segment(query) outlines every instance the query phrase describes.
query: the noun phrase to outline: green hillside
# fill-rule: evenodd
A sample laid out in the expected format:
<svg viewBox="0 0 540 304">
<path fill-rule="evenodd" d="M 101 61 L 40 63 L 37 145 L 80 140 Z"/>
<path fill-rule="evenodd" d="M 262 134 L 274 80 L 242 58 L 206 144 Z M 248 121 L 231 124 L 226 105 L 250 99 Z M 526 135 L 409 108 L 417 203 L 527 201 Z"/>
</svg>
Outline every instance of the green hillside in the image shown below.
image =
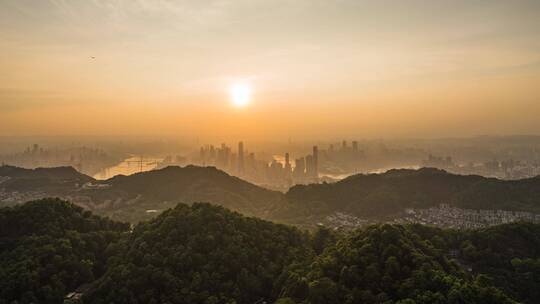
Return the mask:
<svg viewBox="0 0 540 304">
<path fill-rule="evenodd" d="M 205 203 L 181 204 L 164 212 L 151 221 L 139 223 L 130 233 L 127 225 L 96 216 L 65 201 L 48 199 L 0 210 L 0 303 L 62 303 L 66 294 L 80 289 L 83 303 L 304 303 L 398 303 L 402 304 L 425 303 L 535 303 L 540 296 L 540 224 L 515 223 L 478 230 L 454 231 L 418 225 L 375 225 L 349 232 L 337 232 L 321 227 L 310 234 L 291 227 L 241 215 L 221 207 Z"/>
<path fill-rule="evenodd" d="M 83 284 L 91 282 L 102 275 L 105 271 L 107 259 L 109 255 L 108 246 L 112 243 L 119 240 L 123 232 L 127 231 L 129 226 L 96 216 L 70 203 L 55 199 L 45 199 L 10 208 L 0 208 L 0 303 L 62 303 L 64 296 Z"/>
<path fill-rule="evenodd" d="M 276 219 L 293 223 L 301 223 L 311 217 L 312 221 L 337 211 L 350 213 L 363 218 L 374 219 L 390 219 L 402 212 L 407 208 L 426 208 L 444 203 L 463 208 L 476 209 L 497 209 L 527 211 L 540 213 L 540 177 L 511 181 L 500 180 L 478 176 L 467 176 L 451 174 L 441 170 L 429 168 L 424 168 L 417 170 L 392 170 L 381 174 L 355 175 L 335 183 L 327 184 L 296 185 L 286 193 L 287 203 L 282 205 L 280 210 L 275 211 L 272 216 Z"/>
<path fill-rule="evenodd" d="M 196 203 L 191 206 L 180 204 L 173 209 L 167 211 L 148 223 L 139 224 L 130 236 L 126 246 L 118 256 L 114 258 L 106 275 L 97 282 L 94 289 L 84 298 L 86 303 L 202 303 L 254 303 L 258 301 L 269 301 L 276 298 L 279 289 L 275 284 L 276 280 L 286 267 L 298 261 L 309 259 L 312 251 L 308 248 L 307 235 L 294 228 L 275 224 L 254 218 L 247 218 L 218 206 Z"/>
</svg>

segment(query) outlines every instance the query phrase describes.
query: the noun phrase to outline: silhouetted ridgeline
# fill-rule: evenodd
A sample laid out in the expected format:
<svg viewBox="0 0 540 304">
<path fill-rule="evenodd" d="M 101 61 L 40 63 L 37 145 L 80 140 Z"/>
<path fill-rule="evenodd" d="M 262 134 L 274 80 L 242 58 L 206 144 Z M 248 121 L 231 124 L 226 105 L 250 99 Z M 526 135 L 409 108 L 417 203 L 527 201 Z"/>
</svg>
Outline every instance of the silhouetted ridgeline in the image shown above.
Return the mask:
<svg viewBox="0 0 540 304">
<path fill-rule="evenodd" d="M 310 235 L 297 229 L 254 218 L 248 218 L 219 206 L 197 203 L 190 206 L 181 204 L 150 221 L 138 224 L 131 233 L 126 233 L 127 226 L 94 216 L 69 203 L 57 200 L 42 200 L 11 208 L 0 209 L 1 222 L 20 226 L 32 219 L 40 222 L 19 233 L 14 229 L 3 230 L 0 240 L 0 303 L 61 303 L 67 294 L 73 299 L 81 297 L 84 303 L 314 303 L 517 303 L 536 303 L 540 295 L 540 225 L 518 223 L 471 231 L 452 231 L 417 225 L 376 225 L 348 233 L 337 233 L 321 228 Z M 82 293 L 71 294 L 78 288 Z"/>
<path fill-rule="evenodd" d="M 383 174 L 355 175 L 338 182 L 330 184 L 297 185 L 291 188 L 286 195 L 288 206 L 273 215 L 277 218 L 292 220 L 315 214 L 327 214 L 337 211 L 346 212 L 366 218 L 387 218 L 391 217 L 407 208 L 425 208 L 444 203 L 463 208 L 478 209 L 497 209 L 527 211 L 540 213 L 540 177 L 518 180 L 508 181 L 471 175 L 467 176 L 451 174 L 439 169 L 427 168 L 416 170 L 391 170 Z"/>
<path fill-rule="evenodd" d="M 355 175 L 335 183 L 327 184 L 296 185 L 285 194 L 260 187 L 229 175 L 213 167 L 171 167 L 125 176 L 118 176 L 101 182 L 78 173 L 73 168 L 57 168 L 29 170 L 5 166 L 0 168 L 0 201 L 21 203 L 33 199 L 52 196 L 64 198 L 99 214 L 123 221 L 136 222 L 151 218 L 163 210 L 174 207 L 177 203 L 210 202 L 249 215 L 286 223 L 314 226 L 318 221 L 335 212 L 345 212 L 364 219 L 391 219 L 403 212 L 405 208 L 425 208 L 445 203 L 457 207 L 475 209 L 499 209 L 540 213 L 540 178 L 506 181 L 478 176 L 466 176 L 451 174 L 441 170 L 428 168 L 416 170 L 391 170 L 383 174 Z"/>
<path fill-rule="evenodd" d="M 54 180 L 76 180 L 87 181 L 94 179 L 79 172 L 72 167 L 64 167 L 44 168 L 28 169 L 6 165 L 2 165 L 4 166 L 0 166 L 0 176 L 9 176 L 15 178 L 46 178 Z"/>
<path fill-rule="evenodd" d="M 78 172 L 72 167 L 39 168 L 35 169 L 28 169 L 5 165 L 0 167 L 0 177 L 10 177 L 10 179 L 4 181 L 0 184 L 0 188 L 4 188 L 13 191 L 43 191 L 52 193 L 57 192 L 61 193 L 64 191 L 68 191 L 82 184 L 93 180 L 93 178 Z"/>
<path fill-rule="evenodd" d="M 132 196 L 141 195 L 144 201 L 167 202 L 211 202 L 250 215 L 264 216 L 282 197 L 281 193 L 256 186 L 239 178 L 230 175 L 213 167 L 188 166 L 184 167 L 171 166 L 160 170 L 154 170 L 127 176 L 116 176 L 104 182 L 112 186 L 104 191 L 123 192 Z"/>
<path fill-rule="evenodd" d="M 122 221 L 136 222 L 154 217 L 158 213 L 181 202 L 191 203 L 201 201 L 211 202 L 250 215 L 268 217 L 271 212 L 284 197 L 281 193 L 262 188 L 230 175 L 213 167 L 201 167 L 193 166 L 179 167 L 173 166 L 162 169 L 139 173 L 128 176 L 117 176 L 105 181 L 97 180 L 79 173 L 72 168 L 43 168 L 32 170 L 3 166 L 0 170 L 0 201 L 12 204 L 45 197 L 61 197 L 95 212 Z"/>
</svg>

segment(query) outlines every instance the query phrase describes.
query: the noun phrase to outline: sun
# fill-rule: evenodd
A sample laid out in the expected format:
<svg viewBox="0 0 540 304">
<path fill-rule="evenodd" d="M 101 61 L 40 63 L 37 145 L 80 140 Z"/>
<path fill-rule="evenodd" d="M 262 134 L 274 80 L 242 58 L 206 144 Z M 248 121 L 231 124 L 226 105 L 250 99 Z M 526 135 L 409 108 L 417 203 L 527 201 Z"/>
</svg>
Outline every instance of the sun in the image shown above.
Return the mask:
<svg viewBox="0 0 540 304">
<path fill-rule="evenodd" d="M 249 84 L 245 83 L 235 83 L 230 86 L 229 91 L 230 96 L 233 106 L 240 108 L 245 107 L 249 104 L 251 100 L 252 90 Z"/>
</svg>

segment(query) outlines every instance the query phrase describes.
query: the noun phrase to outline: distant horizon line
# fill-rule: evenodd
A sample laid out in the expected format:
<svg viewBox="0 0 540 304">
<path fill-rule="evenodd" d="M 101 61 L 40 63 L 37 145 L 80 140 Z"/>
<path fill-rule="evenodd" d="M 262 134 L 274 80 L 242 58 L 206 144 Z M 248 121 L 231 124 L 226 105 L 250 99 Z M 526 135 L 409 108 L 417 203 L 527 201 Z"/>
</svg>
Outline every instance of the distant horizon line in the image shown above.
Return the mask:
<svg viewBox="0 0 540 304">
<path fill-rule="evenodd" d="M 147 134 L 143 135 L 125 134 L 104 135 L 90 134 L 79 134 L 67 135 L 63 134 L 53 135 L 0 135 L 0 139 L 18 139 L 35 138 L 60 139 L 64 138 L 68 139 L 77 138 L 97 138 L 106 139 L 111 138 L 148 139 L 163 139 L 181 141 L 232 141 L 246 141 L 270 143 L 283 143 L 294 142 L 298 143 L 305 142 L 312 142 L 349 141 L 353 140 L 364 141 L 391 140 L 441 140 L 464 139 L 493 138 L 540 138 L 540 133 L 536 134 L 531 133 L 525 134 L 521 133 L 503 134 L 497 134 L 492 134 L 465 135 L 447 136 L 356 136 L 346 135 L 329 138 L 325 136 L 320 138 L 299 138 L 290 137 L 287 139 L 278 140 L 272 139 L 262 140 L 253 136 L 192 136 L 165 134 Z"/>
</svg>

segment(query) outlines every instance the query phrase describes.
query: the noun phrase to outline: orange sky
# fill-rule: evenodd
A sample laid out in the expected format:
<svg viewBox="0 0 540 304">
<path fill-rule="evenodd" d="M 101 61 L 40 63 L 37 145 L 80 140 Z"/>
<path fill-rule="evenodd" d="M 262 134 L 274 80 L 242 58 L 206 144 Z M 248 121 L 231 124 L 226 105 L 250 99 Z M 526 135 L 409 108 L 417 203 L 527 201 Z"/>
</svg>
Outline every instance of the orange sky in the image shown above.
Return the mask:
<svg viewBox="0 0 540 304">
<path fill-rule="evenodd" d="M 420 137 L 523 133 L 540 135 L 540 3 L 536 1 L 368 1 L 349 0 L 329 1 L 308 0 L 124 1 L 5 1 L 0 2 L 0 135 L 117 135 L 121 134 L 214 136 L 284 138 L 328 138 L 344 136 L 379 137 L 415 136 Z M 228 91 L 230 86 L 238 82 L 248 83 L 253 91 L 250 105 L 244 108 L 233 108 Z"/>
</svg>

